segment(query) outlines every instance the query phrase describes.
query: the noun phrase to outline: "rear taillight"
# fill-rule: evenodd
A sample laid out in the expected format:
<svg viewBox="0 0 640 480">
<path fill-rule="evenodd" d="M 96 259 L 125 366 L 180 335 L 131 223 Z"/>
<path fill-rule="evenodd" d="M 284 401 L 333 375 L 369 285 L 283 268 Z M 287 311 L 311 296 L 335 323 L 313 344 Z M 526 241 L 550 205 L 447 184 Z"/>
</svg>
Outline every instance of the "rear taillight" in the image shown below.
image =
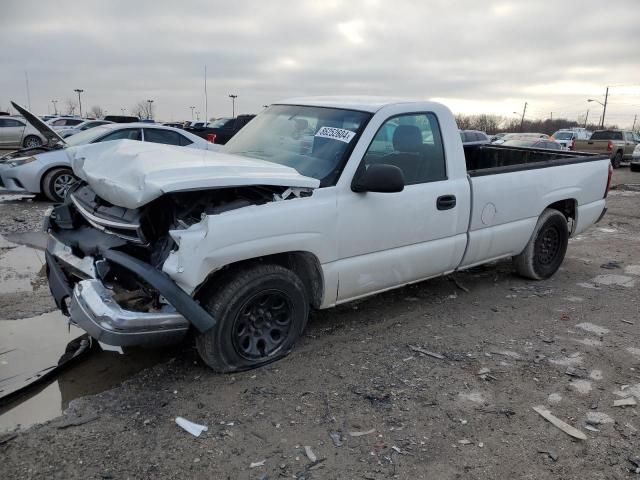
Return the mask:
<svg viewBox="0 0 640 480">
<path fill-rule="evenodd" d="M 608 194 L 611 185 L 613 172 L 613 167 L 611 163 L 609 161 L 608 176 L 607 183 L 603 198 L 606 198 Z"/>
<path fill-rule="evenodd" d="M 574 138 L 571 142 L 569 149 L 573 151 L 574 149 L 575 151 L 575 148 L 576 142 Z"/>
<path fill-rule="evenodd" d="M 607 145 L 607 149 L 608 151 L 612 151 L 613 149 L 613 142 L 610 140 L 609 140 Z"/>
<path fill-rule="evenodd" d="M 215 143 L 215 140 L 217 135 L 213 133 L 209 133 L 208 135 L 207 133 L 207 141 L 209 141 L 211 143 Z"/>
</svg>

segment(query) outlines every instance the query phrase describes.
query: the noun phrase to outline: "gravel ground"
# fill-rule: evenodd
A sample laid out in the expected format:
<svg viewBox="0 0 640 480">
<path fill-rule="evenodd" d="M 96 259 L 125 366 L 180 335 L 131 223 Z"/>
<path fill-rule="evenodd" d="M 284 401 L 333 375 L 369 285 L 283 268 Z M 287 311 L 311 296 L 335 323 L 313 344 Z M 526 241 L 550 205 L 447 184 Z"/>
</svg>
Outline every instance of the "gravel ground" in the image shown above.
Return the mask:
<svg viewBox="0 0 640 480">
<path fill-rule="evenodd" d="M 241 374 L 217 375 L 206 369 L 189 346 L 166 362 L 138 373 L 115 389 L 72 401 L 64 416 L 31 428 L 0 444 L 0 478 L 115 478 L 317 479 L 590 478 L 601 479 L 637 478 L 632 460 L 640 461 L 640 418 L 637 406 L 614 407 L 614 400 L 640 397 L 640 325 L 638 287 L 640 283 L 640 191 L 623 185 L 640 184 L 640 175 L 623 169 L 615 171 L 608 213 L 600 224 L 571 241 L 566 260 L 558 274 L 546 281 L 530 282 L 514 276 L 508 261 L 433 280 L 326 311 L 314 313 L 304 337 L 290 357 L 266 367 Z M 0 232 L 35 230 L 45 203 L 22 202 L 0 206 Z M 534 406 L 544 406 L 560 419 L 586 433 L 587 440 L 575 440 L 533 411 Z M 4 319 L 34 314 L 27 302 L 35 293 L 21 303 L 0 294 Z M 177 415 L 209 427 L 199 438 L 191 436 L 173 422 Z M 437 354 L 433 357 L 414 351 L 412 345 Z M 37 302 L 43 312 L 52 307 Z M 22 222 L 10 221 L 13 216 L 26 219 Z"/>
</svg>

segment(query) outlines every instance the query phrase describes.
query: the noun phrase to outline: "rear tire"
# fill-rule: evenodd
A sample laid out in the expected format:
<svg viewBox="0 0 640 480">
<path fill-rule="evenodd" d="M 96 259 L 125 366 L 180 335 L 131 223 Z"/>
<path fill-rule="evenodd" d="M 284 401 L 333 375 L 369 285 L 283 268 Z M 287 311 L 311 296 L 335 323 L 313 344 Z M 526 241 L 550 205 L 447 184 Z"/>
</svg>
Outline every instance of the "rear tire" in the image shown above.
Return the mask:
<svg viewBox="0 0 640 480">
<path fill-rule="evenodd" d="M 22 145 L 26 148 L 33 148 L 42 145 L 42 141 L 39 137 L 32 135 L 28 135 L 24 140 Z"/>
<path fill-rule="evenodd" d="M 259 264 L 229 274 L 214 286 L 210 295 L 204 293 L 203 306 L 217 321 L 216 326 L 196 337 L 196 346 L 202 360 L 215 371 L 224 373 L 252 369 L 272 362 L 289 354 L 306 326 L 309 312 L 309 303 L 303 283 L 292 271 L 278 265 L 266 264 Z"/>
<path fill-rule="evenodd" d="M 612 157 L 611 161 L 613 168 L 619 168 L 623 158 L 623 156 L 622 152 L 617 152 L 613 158 Z"/>
<path fill-rule="evenodd" d="M 542 280 L 550 277 L 558 270 L 564 259 L 568 243 L 569 233 L 567 220 L 562 213 L 554 209 L 545 209 L 539 218 L 531 238 L 522 253 L 512 258 L 516 272 L 523 277 L 535 280 Z"/>
<path fill-rule="evenodd" d="M 69 168 L 57 168 L 48 172 L 44 177 L 42 183 L 42 189 L 45 196 L 50 200 L 58 203 L 63 201 L 67 191 L 78 179 Z"/>
</svg>

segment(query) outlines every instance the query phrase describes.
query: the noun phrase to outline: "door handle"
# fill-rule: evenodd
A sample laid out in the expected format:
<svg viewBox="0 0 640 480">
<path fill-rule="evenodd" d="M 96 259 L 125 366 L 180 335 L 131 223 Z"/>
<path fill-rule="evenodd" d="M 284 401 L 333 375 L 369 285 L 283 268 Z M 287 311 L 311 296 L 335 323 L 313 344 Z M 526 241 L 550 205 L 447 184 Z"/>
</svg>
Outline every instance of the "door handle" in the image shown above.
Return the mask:
<svg viewBox="0 0 640 480">
<path fill-rule="evenodd" d="M 456 205 L 456 199 L 455 195 L 444 195 L 437 198 L 437 209 L 440 210 L 446 210 L 454 208 Z"/>
</svg>

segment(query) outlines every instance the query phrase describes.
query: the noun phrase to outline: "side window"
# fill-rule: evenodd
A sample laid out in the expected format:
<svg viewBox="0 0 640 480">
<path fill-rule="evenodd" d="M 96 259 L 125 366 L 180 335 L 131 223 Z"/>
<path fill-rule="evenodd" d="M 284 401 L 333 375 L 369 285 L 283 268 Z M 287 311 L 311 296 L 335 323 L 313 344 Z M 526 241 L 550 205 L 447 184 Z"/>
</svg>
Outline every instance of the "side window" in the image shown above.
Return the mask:
<svg viewBox="0 0 640 480">
<path fill-rule="evenodd" d="M 388 164 L 397 166 L 402 170 L 407 185 L 423 183 L 446 179 L 446 169 L 444 152 L 441 135 L 436 117 L 431 113 L 421 113 L 419 114 L 408 114 L 390 118 L 381 126 L 369 147 L 363 159 L 365 168 L 373 164 Z"/>
<path fill-rule="evenodd" d="M 169 130 L 156 129 L 152 129 L 144 128 L 144 137 L 146 142 L 158 143 L 172 145 L 181 145 L 180 135 L 176 132 Z"/>
<path fill-rule="evenodd" d="M 192 144 L 193 142 L 185 136 L 178 134 L 179 138 L 179 145 L 182 146 L 187 146 Z"/>
<path fill-rule="evenodd" d="M 100 139 L 96 140 L 96 142 L 100 142 L 118 140 L 123 139 L 136 140 L 141 141 L 141 129 L 122 129 L 109 134 L 104 137 Z"/>
<path fill-rule="evenodd" d="M 4 125 L 0 125 L 0 126 L 11 127 L 24 127 L 25 125 L 21 122 L 17 120 L 13 119 L 3 119 L 5 120 L 0 120 L 0 122 L 4 121 Z"/>
<path fill-rule="evenodd" d="M 7 124 L 7 120 L 5 119 L 0 118 L 0 128 L 1 128 L 9 126 Z"/>
</svg>

